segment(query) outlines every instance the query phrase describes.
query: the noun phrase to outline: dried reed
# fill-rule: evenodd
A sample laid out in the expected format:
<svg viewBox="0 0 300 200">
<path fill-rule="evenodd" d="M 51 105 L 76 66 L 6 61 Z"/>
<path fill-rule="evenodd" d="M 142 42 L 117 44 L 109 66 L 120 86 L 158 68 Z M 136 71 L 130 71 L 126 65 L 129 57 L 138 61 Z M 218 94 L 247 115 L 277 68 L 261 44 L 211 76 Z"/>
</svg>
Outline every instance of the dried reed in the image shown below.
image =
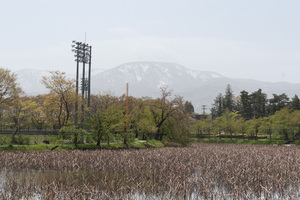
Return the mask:
<svg viewBox="0 0 300 200">
<path fill-rule="evenodd" d="M 300 198 L 300 147 L 294 147 L 221 144 L 195 144 L 186 148 L 172 148 L 129 150 L 66 151 L 22 152 L 4 152 L 0 154 L 0 167 L 1 171 L 0 198 L 5 199 L 119 199 L 296 199 Z"/>
</svg>

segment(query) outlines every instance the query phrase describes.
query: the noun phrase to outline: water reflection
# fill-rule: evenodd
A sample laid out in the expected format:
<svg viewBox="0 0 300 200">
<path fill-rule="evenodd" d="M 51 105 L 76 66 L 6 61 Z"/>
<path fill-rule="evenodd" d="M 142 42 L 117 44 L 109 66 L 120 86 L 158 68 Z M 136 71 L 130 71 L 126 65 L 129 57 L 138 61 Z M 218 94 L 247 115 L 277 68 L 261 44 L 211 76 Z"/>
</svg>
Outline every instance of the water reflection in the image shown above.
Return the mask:
<svg viewBox="0 0 300 200">
<path fill-rule="evenodd" d="M 18 171 L 2 170 L 0 174 L 0 199 L 18 199 L 31 200 L 54 199 L 124 199 L 147 200 L 172 199 L 185 199 L 189 200 L 208 199 L 226 199 L 230 200 L 237 199 L 300 199 L 300 189 L 290 185 L 286 191 L 274 191 L 266 189 L 258 193 L 254 191 L 243 195 L 237 192 L 233 192 L 225 185 L 222 186 L 221 183 L 210 183 L 210 187 L 205 186 L 198 182 L 197 181 L 201 180 L 201 173 L 195 173 L 190 177 L 190 186 L 188 186 L 189 190 L 180 196 L 176 192 L 173 187 L 163 191 L 157 191 L 153 190 L 153 192 L 145 191 L 142 188 L 138 190 L 133 190 L 125 187 L 113 192 L 112 191 L 100 190 L 95 183 L 91 184 L 88 180 L 85 179 L 86 171 L 69 172 L 45 171 L 28 170 L 22 171 Z M 214 184 L 214 188 L 203 192 L 202 187 L 212 188 Z"/>
</svg>

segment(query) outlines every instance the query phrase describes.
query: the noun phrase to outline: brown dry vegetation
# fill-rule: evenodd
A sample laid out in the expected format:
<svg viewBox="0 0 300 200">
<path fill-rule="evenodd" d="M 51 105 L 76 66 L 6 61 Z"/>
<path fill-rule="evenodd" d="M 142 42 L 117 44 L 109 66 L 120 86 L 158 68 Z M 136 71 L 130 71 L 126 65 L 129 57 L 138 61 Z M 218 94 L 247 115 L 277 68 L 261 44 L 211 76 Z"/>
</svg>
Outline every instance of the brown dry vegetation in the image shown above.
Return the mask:
<svg viewBox="0 0 300 200">
<path fill-rule="evenodd" d="M 218 144 L 194 144 L 185 148 L 172 148 L 129 150 L 66 151 L 22 152 L 4 152 L 0 154 L 0 166 L 1 172 L 0 199 L 18 199 L 23 198 L 28 199 L 34 197 L 44 199 L 298 199 L 300 195 L 300 147 L 246 145 Z"/>
</svg>

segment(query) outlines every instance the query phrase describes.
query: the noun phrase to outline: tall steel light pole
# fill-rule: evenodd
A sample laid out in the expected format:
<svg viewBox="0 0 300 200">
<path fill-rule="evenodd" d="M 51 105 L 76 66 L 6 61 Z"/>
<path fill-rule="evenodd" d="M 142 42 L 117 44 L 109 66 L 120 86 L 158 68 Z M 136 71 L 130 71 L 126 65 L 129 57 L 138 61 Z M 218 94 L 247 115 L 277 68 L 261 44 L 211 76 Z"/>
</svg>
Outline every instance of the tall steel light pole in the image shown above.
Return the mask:
<svg viewBox="0 0 300 200">
<path fill-rule="evenodd" d="M 90 107 L 90 100 L 91 86 L 91 58 L 92 46 L 89 46 L 89 68 L 88 73 L 89 71 L 88 78 L 88 107 Z"/>
<path fill-rule="evenodd" d="M 79 78 L 79 73 L 80 63 L 82 63 L 82 79 L 81 77 L 82 85 L 81 90 L 82 94 L 82 98 L 85 98 L 86 91 L 87 93 L 88 102 L 87 106 L 90 107 L 90 101 L 91 73 L 91 53 L 92 47 L 89 45 L 85 43 L 81 42 L 72 41 L 72 50 L 75 54 L 75 60 L 77 64 L 76 67 L 76 93 L 75 114 L 75 126 L 78 127 L 78 102 L 79 82 L 78 84 Z M 89 64 L 88 73 L 89 75 L 87 81 L 85 77 L 85 64 Z M 81 105 L 82 111 L 83 114 L 84 112 L 84 104 Z M 81 124 L 83 127 L 84 119 L 82 116 Z M 89 83 L 87 84 L 86 83 L 86 81 Z"/>
</svg>

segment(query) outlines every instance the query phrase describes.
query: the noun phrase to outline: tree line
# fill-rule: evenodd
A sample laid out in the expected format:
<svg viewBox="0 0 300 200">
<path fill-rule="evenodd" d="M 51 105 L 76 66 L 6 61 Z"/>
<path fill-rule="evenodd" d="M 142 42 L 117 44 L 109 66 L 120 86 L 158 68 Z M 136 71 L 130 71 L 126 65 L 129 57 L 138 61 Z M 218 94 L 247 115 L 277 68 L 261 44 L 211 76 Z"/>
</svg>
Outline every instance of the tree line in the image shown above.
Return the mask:
<svg viewBox="0 0 300 200">
<path fill-rule="evenodd" d="M 188 137 L 193 133 L 198 135 L 211 134 L 223 135 L 233 137 L 238 135 L 257 139 L 261 133 L 270 138 L 278 135 L 286 140 L 295 139 L 300 139 L 300 101 L 297 94 L 290 100 L 286 94 L 273 94 L 272 98 L 268 99 L 266 94 L 260 89 L 251 93 L 243 90 L 238 97 L 234 95 L 230 85 L 225 88 L 225 95 L 220 94 L 215 98 L 211 112 L 211 116 L 200 120 L 194 118 L 194 108 L 191 102 L 184 100 L 182 96 L 173 95 L 171 91 L 166 88 L 161 88 L 161 96 L 155 99 L 148 97 L 137 98 L 129 96 L 129 113 L 126 115 L 126 95 L 117 97 L 110 93 L 102 93 L 91 95 L 90 108 L 86 107 L 87 103 L 85 99 L 76 94 L 75 81 L 67 78 L 63 72 L 52 71 L 50 77 L 43 77 L 41 82 L 50 90 L 48 94 L 32 96 L 27 96 L 16 82 L 17 75 L 9 70 L 0 68 L 0 122 L 1 130 L 13 130 L 12 141 L 21 130 L 53 130 L 57 132 L 62 140 L 68 140 L 71 135 L 72 142 L 76 145 L 85 141 L 93 141 L 99 146 L 104 142 L 108 144 L 120 140 L 126 145 L 136 138 L 146 140 L 152 139 L 188 143 Z M 78 109 L 78 113 L 75 113 L 76 102 L 80 105 L 84 105 L 86 109 Z M 78 126 L 74 121 L 78 115 Z"/>
<path fill-rule="evenodd" d="M 233 92 L 230 85 L 227 85 L 225 91 L 225 95 L 219 94 L 215 99 L 211 111 L 211 117 L 202 119 L 193 124 L 193 128 L 194 132 L 199 135 L 206 133 L 214 133 L 220 135 L 224 134 L 231 138 L 238 135 L 244 138 L 247 137 L 257 139 L 260 134 L 271 139 L 275 135 L 285 140 L 300 140 L 300 100 L 296 94 L 291 100 L 285 93 L 281 94 L 273 94 L 272 98 L 268 99 L 266 94 L 260 89 L 249 94 L 246 90 L 241 91 L 239 96 L 234 96 Z"/>
<path fill-rule="evenodd" d="M 193 110 L 192 104 L 186 101 L 180 96 L 173 95 L 171 91 L 166 88 L 161 88 L 161 97 L 154 99 L 147 97 L 139 98 L 129 97 L 129 112 L 126 116 L 126 99 L 125 95 L 118 97 L 108 93 L 100 93 L 95 95 L 91 95 L 90 106 L 88 109 L 85 99 L 76 94 L 75 81 L 67 78 L 64 72 L 52 71 L 51 76 L 42 78 L 42 82 L 49 91 L 48 94 L 33 96 L 26 96 L 16 81 L 16 74 L 8 70 L 0 68 L 0 105 L 1 129 L 4 130 L 8 129 L 13 131 L 12 138 L 23 129 L 50 130 L 56 130 L 62 139 L 66 139 L 71 135 L 75 146 L 83 140 L 83 135 L 88 136 L 89 140 L 93 140 L 98 146 L 104 141 L 108 143 L 113 142 L 117 139 L 121 139 L 126 144 L 135 138 L 149 140 L 153 139 L 160 140 L 166 140 L 184 143 L 188 142 L 190 114 Z M 75 110 L 76 102 L 86 108 L 78 110 L 78 126 L 75 125 Z"/>
<path fill-rule="evenodd" d="M 225 95 L 219 94 L 215 99 L 211 110 L 213 117 L 219 117 L 224 113 L 226 109 L 232 112 L 239 112 L 244 119 L 248 120 L 254 118 L 258 118 L 273 115 L 278 111 L 285 107 L 289 107 L 293 110 L 300 110 L 300 101 L 298 96 L 296 94 L 291 100 L 285 93 L 279 94 L 273 94 L 272 98 L 268 99 L 266 94 L 260 89 L 251 93 L 251 94 L 245 90 L 241 91 L 239 96 L 234 96 L 231 86 L 228 84 L 225 90 Z"/>
</svg>

